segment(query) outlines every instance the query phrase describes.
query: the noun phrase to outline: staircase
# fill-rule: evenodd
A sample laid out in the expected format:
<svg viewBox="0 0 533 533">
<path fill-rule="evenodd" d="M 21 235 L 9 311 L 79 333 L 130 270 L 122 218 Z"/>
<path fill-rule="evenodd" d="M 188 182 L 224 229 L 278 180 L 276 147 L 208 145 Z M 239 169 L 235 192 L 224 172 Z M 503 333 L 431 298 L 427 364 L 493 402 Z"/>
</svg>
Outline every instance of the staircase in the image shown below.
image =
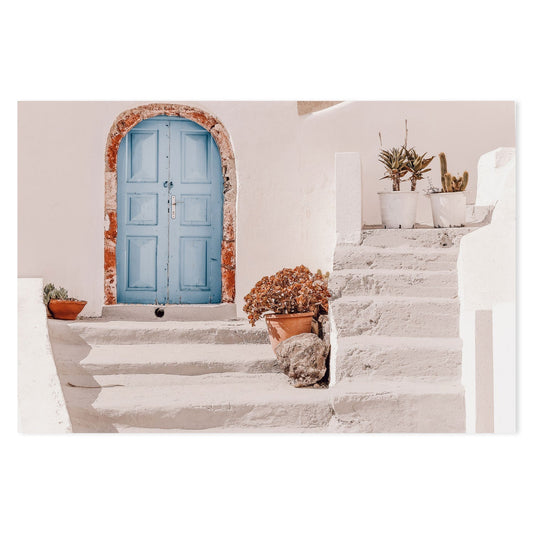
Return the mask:
<svg viewBox="0 0 533 533">
<path fill-rule="evenodd" d="M 460 238 L 472 229 L 447 229 L 383 230 L 363 230 L 361 244 L 338 244 L 330 284 L 331 293 L 330 316 L 332 329 L 331 382 L 329 388 L 293 388 L 279 369 L 263 325 L 252 328 L 243 319 L 179 320 L 181 310 L 169 310 L 162 322 L 153 318 L 153 309 L 132 321 L 132 309 L 124 310 L 122 321 L 120 309 L 106 309 L 102 319 L 68 322 L 49 320 L 49 331 L 56 364 L 74 432 L 162 432 L 204 431 L 213 432 L 462 432 L 465 428 L 464 396 L 461 381 L 461 348 L 456 264 Z"/>
<path fill-rule="evenodd" d="M 338 423 L 344 424 L 346 430 L 369 431 L 460 432 L 465 430 L 464 392 L 461 383 L 462 344 L 459 335 L 459 305 L 456 261 L 461 237 L 474 228 L 400 230 L 370 229 L 362 231 L 360 244 L 339 244 L 335 250 L 334 267 L 330 280 L 331 299 L 330 314 L 332 326 L 331 390 L 337 398 L 333 403 Z"/>
<path fill-rule="evenodd" d="M 209 321 L 171 321 L 159 322 L 91 320 L 68 322 L 49 320 L 49 326 L 54 355 L 74 432 L 226 431 L 275 431 L 325 431 L 332 417 L 327 389 L 296 389 L 290 386 L 287 377 L 280 372 L 265 329 L 257 326 L 252 328 L 243 320 Z"/>
</svg>

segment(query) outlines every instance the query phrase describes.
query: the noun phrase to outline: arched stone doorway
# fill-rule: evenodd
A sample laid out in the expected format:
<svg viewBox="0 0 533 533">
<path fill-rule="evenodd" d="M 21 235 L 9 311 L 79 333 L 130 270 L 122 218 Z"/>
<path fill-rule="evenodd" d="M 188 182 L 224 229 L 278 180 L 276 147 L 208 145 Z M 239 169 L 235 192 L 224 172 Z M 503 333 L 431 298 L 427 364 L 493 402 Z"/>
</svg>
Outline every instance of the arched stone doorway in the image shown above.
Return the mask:
<svg viewBox="0 0 533 533">
<path fill-rule="evenodd" d="M 216 142 L 220 153 L 224 185 L 223 220 L 223 230 L 221 252 L 222 303 L 234 302 L 235 294 L 235 241 L 236 181 L 235 157 L 228 132 L 221 122 L 213 115 L 198 108 L 179 104 L 152 103 L 124 111 L 115 120 L 108 134 L 105 153 L 105 207 L 104 230 L 104 303 L 108 305 L 117 303 L 116 270 L 117 213 L 117 162 L 118 150 L 122 139 L 130 130 L 143 120 L 160 115 L 176 116 L 186 118 L 197 123 L 208 131 Z"/>
</svg>

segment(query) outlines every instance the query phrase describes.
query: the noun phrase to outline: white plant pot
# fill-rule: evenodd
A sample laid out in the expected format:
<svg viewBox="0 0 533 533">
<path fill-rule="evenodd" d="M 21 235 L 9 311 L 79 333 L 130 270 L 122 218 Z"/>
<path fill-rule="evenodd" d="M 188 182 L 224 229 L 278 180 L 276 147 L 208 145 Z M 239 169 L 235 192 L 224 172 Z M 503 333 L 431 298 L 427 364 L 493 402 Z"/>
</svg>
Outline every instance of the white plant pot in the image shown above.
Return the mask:
<svg viewBox="0 0 533 533">
<path fill-rule="evenodd" d="M 431 203 L 434 226 L 438 228 L 449 227 L 460 227 L 465 225 L 466 209 L 466 194 L 463 190 L 459 192 L 435 193 L 429 194 Z"/>
<path fill-rule="evenodd" d="M 394 192 L 379 192 L 382 222 L 385 228 L 412 228 L 415 223 L 417 207 L 418 193 L 415 191 L 398 191 Z"/>
</svg>

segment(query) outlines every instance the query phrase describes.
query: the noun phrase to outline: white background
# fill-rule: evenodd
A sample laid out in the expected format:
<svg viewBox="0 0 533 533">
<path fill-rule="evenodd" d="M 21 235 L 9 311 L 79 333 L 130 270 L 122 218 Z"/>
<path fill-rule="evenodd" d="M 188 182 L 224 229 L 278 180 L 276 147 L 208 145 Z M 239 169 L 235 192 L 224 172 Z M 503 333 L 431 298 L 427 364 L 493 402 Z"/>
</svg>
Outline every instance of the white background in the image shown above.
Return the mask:
<svg viewBox="0 0 533 533">
<path fill-rule="evenodd" d="M 2 99 L 3 267 L 3 332 L 2 441 L 3 531 L 103 531 L 352 531 L 512 531 L 532 531 L 532 471 L 531 348 L 524 333 L 530 326 L 531 268 L 531 235 L 524 232 L 530 218 L 532 125 L 531 28 L 525 2 L 449 1 L 444 5 L 425 2 L 261 2 L 106 2 L 85 4 L 70 2 L 13 2 L 3 8 L 1 39 L 3 63 Z M 351 435 L 121 435 L 21 436 L 16 434 L 16 235 L 14 228 L 16 217 L 16 100 L 93 100 L 310 99 L 327 100 L 514 99 L 518 101 L 518 193 L 519 221 L 518 391 L 518 434 L 513 436 Z"/>
</svg>

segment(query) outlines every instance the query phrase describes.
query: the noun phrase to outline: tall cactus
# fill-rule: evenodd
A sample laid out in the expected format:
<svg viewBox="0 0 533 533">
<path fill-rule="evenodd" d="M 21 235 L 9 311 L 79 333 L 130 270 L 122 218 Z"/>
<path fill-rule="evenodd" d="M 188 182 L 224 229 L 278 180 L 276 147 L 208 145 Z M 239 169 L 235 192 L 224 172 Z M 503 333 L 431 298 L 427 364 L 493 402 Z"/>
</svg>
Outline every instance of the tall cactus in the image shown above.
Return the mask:
<svg viewBox="0 0 533 533">
<path fill-rule="evenodd" d="M 439 155 L 441 170 L 441 180 L 442 188 L 443 192 L 457 192 L 464 191 L 468 183 L 468 172 L 464 171 L 463 175 L 456 177 L 450 174 L 447 170 L 447 166 L 446 155 L 442 151 Z"/>
</svg>

